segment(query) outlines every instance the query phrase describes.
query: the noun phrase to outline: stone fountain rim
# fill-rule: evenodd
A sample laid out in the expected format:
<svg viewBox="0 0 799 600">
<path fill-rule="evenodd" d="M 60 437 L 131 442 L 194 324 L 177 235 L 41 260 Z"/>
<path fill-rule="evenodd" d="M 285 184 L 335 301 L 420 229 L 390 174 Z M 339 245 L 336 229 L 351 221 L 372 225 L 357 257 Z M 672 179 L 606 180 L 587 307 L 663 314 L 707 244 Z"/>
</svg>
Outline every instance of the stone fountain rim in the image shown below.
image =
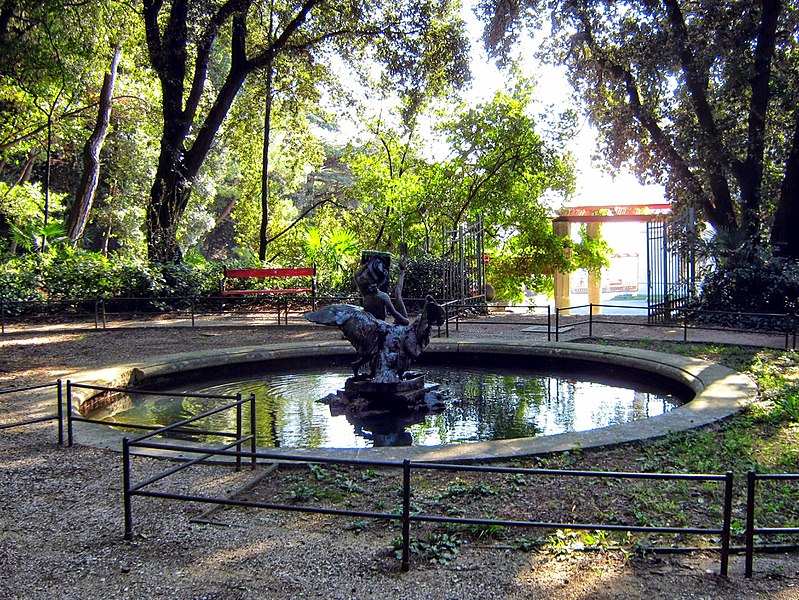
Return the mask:
<svg viewBox="0 0 799 600">
<path fill-rule="evenodd" d="M 419 461 L 479 461 L 548 454 L 581 449 L 603 447 L 656 438 L 706 425 L 728 418 L 752 402 L 757 397 L 757 389 L 753 381 L 744 375 L 721 365 L 696 358 L 623 347 L 564 342 L 490 341 L 475 339 L 434 339 L 424 352 L 433 354 L 484 353 L 559 358 L 606 364 L 652 372 L 679 382 L 692 390 L 695 395 L 692 400 L 663 415 L 588 431 L 566 433 L 547 436 L 433 446 L 327 449 L 270 448 L 263 451 L 276 456 L 308 457 L 392 461 L 408 459 Z M 223 367 L 228 364 L 257 363 L 273 360 L 299 357 L 355 355 L 350 345 L 342 341 L 321 341 L 313 343 L 284 343 L 167 355 L 99 370 L 79 373 L 71 378 L 71 382 L 98 386 L 123 387 L 140 385 L 148 379 L 176 375 L 181 372 Z M 74 426 L 76 443 L 120 451 L 123 438 L 131 435 L 106 426 L 77 422 Z M 74 390 L 73 401 L 78 407 L 89 396 L 81 397 L 82 390 Z M 168 453 L 169 458 L 179 458 L 175 453 Z"/>
</svg>

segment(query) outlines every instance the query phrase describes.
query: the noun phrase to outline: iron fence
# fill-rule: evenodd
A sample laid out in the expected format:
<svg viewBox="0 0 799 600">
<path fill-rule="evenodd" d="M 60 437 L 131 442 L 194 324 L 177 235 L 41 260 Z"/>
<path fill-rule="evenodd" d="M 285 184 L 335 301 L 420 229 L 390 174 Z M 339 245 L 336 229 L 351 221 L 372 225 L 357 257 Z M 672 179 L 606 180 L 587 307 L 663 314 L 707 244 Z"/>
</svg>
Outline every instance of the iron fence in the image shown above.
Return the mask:
<svg viewBox="0 0 799 600">
<path fill-rule="evenodd" d="M 189 322 L 193 328 L 199 317 L 243 314 L 267 314 L 276 313 L 277 324 L 288 324 L 290 311 L 312 306 L 314 301 L 325 300 L 307 295 L 294 295 L 290 298 L 285 295 L 259 295 L 258 297 L 238 296 L 189 296 L 100 298 L 75 300 L 19 301 L 0 300 L 0 333 L 5 333 L 8 325 L 15 322 L 27 324 L 53 319 L 75 321 L 79 323 L 93 322 L 93 329 L 106 329 L 110 322 L 138 322 L 157 317 Z M 328 298 L 328 303 L 341 300 L 341 298 Z"/>
<path fill-rule="evenodd" d="M 18 387 L 0 390 L 0 396 L 37 390 L 55 388 L 56 392 L 56 412 L 42 416 L 30 418 L 0 425 L 0 430 L 18 427 L 42 422 L 57 421 L 57 427 L 58 445 L 64 445 L 64 413 L 63 390 L 62 382 L 60 379 L 53 383 L 48 383 Z"/>
<path fill-rule="evenodd" d="M 677 311 L 695 300 L 697 291 L 696 284 L 696 228 L 693 208 L 685 214 L 669 221 L 656 220 L 647 222 L 646 227 L 648 320 L 652 323 L 667 321 L 673 318 Z"/>
<path fill-rule="evenodd" d="M 66 390 L 66 415 L 67 445 L 71 447 L 74 441 L 74 423 L 79 422 L 129 429 L 148 430 L 151 434 L 145 434 L 143 438 L 167 432 L 180 435 L 230 437 L 241 440 L 243 433 L 242 405 L 249 403 L 250 411 L 249 416 L 253 450 L 255 446 L 255 437 L 256 407 L 254 393 L 243 400 L 241 393 L 229 395 L 152 391 L 148 390 L 80 384 L 67 381 Z M 124 421 L 112 421 L 87 417 L 74 410 L 74 392 L 77 388 L 98 393 L 94 397 L 113 395 L 130 395 L 213 400 L 227 401 L 230 403 L 209 410 L 194 416 L 166 426 L 156 426 Z M 237 428 L 235 432 L 202 429 L 198 428 L 186 428 L 187 425 L 231 409 L 236 409 L 235 423 Z"/>
<path fill-rule="evenodd" d="M 588 326 L 588 338 L 594 337 L 594 325 L 616 325 L 669 328 L 682 330 L 682 342 L 689 342 L 689 331 L 723 331 L 737 333 L 755 333 L 784 337 L 784 348 L 796 350 L 797 340 L 797 315 L 786 313 L 751 313 L 682 308 L 673 308 L 672 312 L 679 317 L 667 322 L 640 322 L 615 320 L 608 315 L 600 314 L 596 309 L 604 309 L 640 311 L 640 307 L 606 304 L 586 304 L 555 309 L 555 341 L 559 341 L 561 334 L 566 326 L 570 329 L 581 326 Z M 581 309 L 588 309 L 584 318 L 570 319 L 566 322 L 562 321 L 562 313 Z M 753 325 L 750 327 L 744 326 L 748 323 Z"/>
<path fill-rule="evenodd" d="M 459 331 L 460 325 L 465 324 L 479 324 L 484 322 L 479 319 L 489 312 L 484 295 L 467 301 L 461 300 L 451 301 L 441 305 L 445 308 L 446 318 L 444 329 L 445 337 L 450 337 L 450 324 L 452 323 L 455 331 Z M 535 311 L 546 311 L 539 315 L 545 328 L 547 341 L 551 341 L 554 332 L 552 308 L 548 305 L 517 305 L 513 307 L 531 313 Z M 503 320 L 499 318 L 492 318 L 489 324 L 500 326 L 506 325 L 511 326 L 519 326 L 519 320 Z"/>
<path fill-rule="evenodd" d="M 776 548 L 767 546 L 755 547 L 755 536 L 769 536 L 789 534 L 799 534 L 799 526 L 775 526 L 769 527 L 757 525 L 756 514 L 757 501 L 756 494 L 757 482 L 768 481 L 799 482 L 799 474 L 768 474 L 758 473 L 752 470 L 747 473 L 746 529 L 745 536 L 745 578 L 751 578 L 753 574 L 753 568 L 754 554 L 756 550 L 797 550 L 797 545 L 793 545 Z"/>
<path fill-rule="evenodd" d="M 169 319 L 196 327 L 200 318 L 207 317 L 231 317 L 275 314 L 277 325 L 289 325 L 291 317 L 297 317 L 296 322 L 307 323 L 301 317 L 303 311 L 312 307 L 315 303 L 317 307 L 338 303 L 361 304 L 361 296 L 323 296 L 274 294 L 253 296 L 187 296 L 102 298 L 82 300 L 22 301 L 7 301 L 0 299 L 0 333 L 5 333 L 8 326 L 13 323 L 28 325 L 51 319 L 77 322 L 76 328 L 88 328 L 97 330 L 109 328 L 111 324 L 146 323 L 154 318 Z M 403 299 L 411 312 L 420 310 L 426 299 L 410 297 Z M 482 296 L 460 302 L 472 306 L 480 303 Z"/>
<path fill-rule="evenodd" d="M 729 472 L 723 475 L 705 474 L 677 474 L 552 470 L 476 465 L 465 465 L 419 462 L 406 459 L 402 462 L 358 459 L 345 459 L 301 456 L 257 451 L 253 445 L 249 451 L 241 451 L 241 445 L 246 439 L 254 440 L 255 434 L 253 427 L 255 420 L 251 416 L 249 437 L 236 439 L 220 447 L 202 447 L 151 441 L 153 437 L 167 434 L 176 428 L 183 427 L 209 414 L 204 413 L 131 439 L 123 439 L 123 480 L 124 538 L 129 541 L 133 535 L 132 497 L 137 496 L 231 506 L 375 519 L 400 522 L 402 530 L 402 571 L 410 569 L 411 524 L 421 522 L 492 526 L 552 529 L 561 528 L 608 531 L 678 534 L 718 535 L 721 539 L 720 556 L 720 574 L 726 577 L 728 570 L 732 506 L 733 474 Z M 719 482 L 724 485 L 721 497 L 722 517 L 718 527 L 686 526 L 648 526 L 613 523 L 589 523 L 494 519 L 463 516 L 449 516 L 415 513 L 411 512 L 411 473 L 423 470 L 441 470 L 455 472 L 499 473 L 532 477 L 559 477 L 633 479 L 657 481 L 674 480 L 700 483 Z M 146 489 L 170 476 L 213 457 L 233 457 L 239 467 L 243 458 L 249 458 L 254 469 L 258 461 L 313 463 L 321 463 L 368 468 L 376 467 L 402 470 L 402 496 L 401 505 L 396 512 L 365 511 L 315 506 L 252 501 Z M 194 458 L 134 484 L 132 476 L 131 455 L 137 448 L 186 455 L 199 455 Z M 227 410 L 241 403 L 235 403 L 215 410 Z"/>
</svg>

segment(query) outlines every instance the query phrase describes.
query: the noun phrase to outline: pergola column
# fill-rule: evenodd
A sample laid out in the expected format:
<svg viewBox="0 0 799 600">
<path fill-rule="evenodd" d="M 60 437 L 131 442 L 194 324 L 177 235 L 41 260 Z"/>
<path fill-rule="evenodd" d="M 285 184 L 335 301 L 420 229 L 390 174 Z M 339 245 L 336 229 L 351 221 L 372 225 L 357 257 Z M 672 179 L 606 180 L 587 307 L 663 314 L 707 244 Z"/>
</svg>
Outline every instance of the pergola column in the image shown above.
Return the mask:
<svg viewBox="0 0 799 600">
<path fill-rule="evenodd" d="M 556 271 L 554 275 L 554 285 L 555 305 L 556 309 L 564 308 L 570 306 L 570 272 L 564 272 Z M 556 221 L 552 222 L 553 228 L 553 232 L 556 236 L 563 237 L 570 237 L 570 223 L 566 221 Z M 570 249 L 564 249 L 564 252 L 571 253 Z M 565 311 L 561 314 L 570 314 L 570 311 Z"/>
<path fill-rule="evenodd" d="M 588 270 L 588 299 L 590 304 L 597 305 L 601 304 L 601 271 Z M 590 222 L 586 224 L 587 239 L 592 240 L 599 238 L 601 224 L 598 222 Z M 597 306 L 592 308 L 593 315 L 601 313 L 601 308 Z"/>
</svg>

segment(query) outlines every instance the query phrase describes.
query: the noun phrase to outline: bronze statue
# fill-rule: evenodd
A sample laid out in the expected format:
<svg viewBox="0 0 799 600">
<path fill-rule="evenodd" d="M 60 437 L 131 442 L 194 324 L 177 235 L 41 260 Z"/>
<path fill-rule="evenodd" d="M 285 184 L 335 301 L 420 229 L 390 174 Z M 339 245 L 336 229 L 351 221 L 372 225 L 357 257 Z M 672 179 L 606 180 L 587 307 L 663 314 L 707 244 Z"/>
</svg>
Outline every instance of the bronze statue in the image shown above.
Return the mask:
<svg viewBox="0 0 799 600">
<path fill-rule="evenodd" d="M 334 304 L 304 315 L 311 322 L 338 327 L 357 352 L 358 358 L 352 365 L 354 375 L 346 380 L 344 388 L 319 400 L 329 405 L 333 416 L 344 414 L 360 434 L 372 440 L 374 445 L 410 445 L 413 437 L 405 428 L 412 424 L 422 422 L 429 412 L 441 412 L 446 406 L 447 394 L 438 390 L 440 384 L 426 384 L 422 373 L 411 373 L 408 369 L 430 342 L 431 327 L 442 325 L 446 319 L 445 310 L 428 294 L 422 311 L 412 322 L 408 320 L 402 296 L 405 263 L 404 256 L 400 263 L 400 274 L 396 288 L 397 308 L 387 294 L 390 254 L 371 252 L 362 255 L 362 265 L 355 278 L 363 298 L 363 307 L 347 304 Z M 393 325 L 385 320 L 388 314 L 394 318 Z"/>
<path fill-rule="evenodd" d="M 397 310 L 387 292 L 389 270 L 387 255 L 380 253 L 364 253 L 363 264 L 354 277 L 362 297 L 362 303 L 365 310 L 380 320 L 385 320 L 388 312 L 393 318 L 396 324 L 408 325 L 409 321 L 406 314 Z M 401 287 L 398 285 L 398 299 L 401 295 Z M 404 304 L 399 302 L 400 306 L 404 308 Z"/>
<path fill-rule="evenodd" d="M 390 324 L 376 317 L 362 307 L 345 304 L 336 304 L 325 307 L 315 312 L 306 313 L 305 318 L 311 322 L 338 327 L 357 352 L 359 358 L 352 364 L 355 380 L 368 380 L 375 383 L 398 384 L 414 360 L 419 356 L 430 341 L 430 331 L 432 327 L 442 325 L 445 321 L 444 309 L 428 295 L 422 312 L 409 324 Z M 369 364 L 369 374 L 361 374 L 360 369 L 364 364 Z"/>
<path fill-rule="evenodd" d="M 353 364 L 354 380 L 365 380 L 381 384 L 398 384 L 410 365 L 430 342 L 430 328 L 445 323 L 445 311 L 429 294 L 426 298 L 425 305 L 420 315 L 412 323 L 408 319 L 401 296 L 405 265 L 404 256 L 400 263 L 400 274 L 396 290 L 397 303 L 401 310 L 396 309 L 387 291 L 390 262 L 390 254 L 378 252 L 363 252 L 362 265 L 356 274 L 355 279 L 363 299 L 363 307 L 346 304 L 333 304 L 318 311 L 305 314 L 305 318 L 312 322 L 339 327 L 358 354 L 358 359 Z M 369 367 L 368 374 L 361 374 L 360 369 L 367 363 Z M 394 325 L 385 321 L 387 314 L 394 318 Z"/>
</svg>

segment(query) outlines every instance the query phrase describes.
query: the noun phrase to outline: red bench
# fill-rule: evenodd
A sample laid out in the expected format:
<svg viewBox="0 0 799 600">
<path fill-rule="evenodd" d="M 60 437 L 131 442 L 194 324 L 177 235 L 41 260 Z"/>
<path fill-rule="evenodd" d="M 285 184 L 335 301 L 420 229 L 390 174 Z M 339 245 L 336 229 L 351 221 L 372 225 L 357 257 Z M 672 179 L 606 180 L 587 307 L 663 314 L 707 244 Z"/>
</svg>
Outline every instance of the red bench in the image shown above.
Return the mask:
<svg viewBox="0 0 799 600">
<path fill-rule="evenodd" d="M 316 307 L 316 267 L 301 267 L 299 268 L 272 268 L 224 269 L 224 276 L 221 283 L 221 292 L 222 296 L 246 295 L 299 295 L 303 294 L 310 295 L 314 311 Z M 255 279 L 265 279 L 296 278 L 298 277 L 310 279 L 310 287 L 277 287 L 250 289 L 228 288 L 228 280 Z M 286 322 L 288 318 L 288 309 L 286 305 Z M 280 307 L 277 314 L 280 321 Z"/>
</svg>

